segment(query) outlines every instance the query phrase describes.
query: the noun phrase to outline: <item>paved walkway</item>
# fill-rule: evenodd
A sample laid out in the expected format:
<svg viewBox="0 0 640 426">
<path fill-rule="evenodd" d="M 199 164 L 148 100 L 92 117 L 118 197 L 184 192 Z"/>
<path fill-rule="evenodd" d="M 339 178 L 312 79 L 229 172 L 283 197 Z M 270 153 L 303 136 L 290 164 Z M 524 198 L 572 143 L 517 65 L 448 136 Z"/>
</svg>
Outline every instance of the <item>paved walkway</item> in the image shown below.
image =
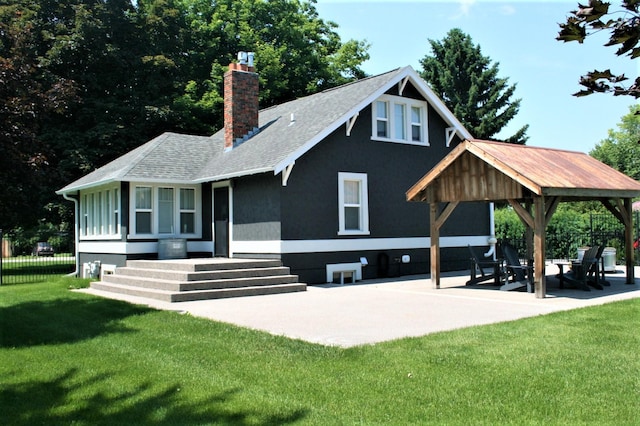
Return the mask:
<svg viewBox="0 0 640 426">
<path fill-rule="evenodd" d="M 533 294 L 515 291 L 505 292 L 486 286 L 465 286 L 468 272 L 442 274 L 441 289 L 433 289 L 428 276 L 415 276 L 384 280 L 368 280 L 354 284 L 309 286 L 307 292 L 190 302 L 169 303 L 134 297 L 115 295 L 90 289 L 84 291 L 92 294 L 119 299 L 160 309 L 184 312 L 197 316 L 320 344 L 346 347 L 368 344 L 466 327 L 513 320 L 626 299 L 640 297 L 640 278 L 632 285 L 624 284 L 625 276 L 622 271 L 606 276 L 612 285 L 602 290 L 583 291 L 557 288 L 556 267 L 549 264 L 546 269 L 547 279 L 547 298 L 537 300 Z M 636 268 L 636 277 L 640 277 L 640 268 Z"/>
</svg>

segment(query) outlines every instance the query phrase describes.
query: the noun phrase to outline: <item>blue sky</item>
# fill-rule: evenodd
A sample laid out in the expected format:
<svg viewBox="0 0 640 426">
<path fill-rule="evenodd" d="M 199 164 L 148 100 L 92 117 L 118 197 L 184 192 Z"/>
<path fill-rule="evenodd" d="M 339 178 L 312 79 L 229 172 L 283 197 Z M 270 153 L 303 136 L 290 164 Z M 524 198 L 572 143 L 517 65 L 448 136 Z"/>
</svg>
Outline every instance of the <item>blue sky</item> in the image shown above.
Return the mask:
<svg viewBox="0 0 640 426">
<path fill-rule="evenodd" d="M 471 37 L 475 45 L 479 45 L 483 54 L 499 64 L 499 76 L 508 78 L 510 84 L 517 84 L 514 98 L 522 98 L 520 112 L 498 136 L 509 137 L 524 124 L 529 124 L 527 145 L 566 149 L 588 153 L 608 135 L 608 130 L 616 128 L 622 116 L 628 113 L 628 108 L 636 103 L 632 96 L 615 97 L 609 94 L 596 94 L 578 99 L 570 94 L 580 91 L 579 78 L 589 71 L 610 69 L 614 73 L 623 73 L 632 80 L 639 74 L 639 62 L 615 55 L 616 48 L 603 46 L 608 39 L 608 33 L 594 34 L 582 44 L 576 42 L 564 43 L 555 40 L 561 22 L 565 22 L 570 11 L 576 9 L 578 1 L 523 1 L 467 0 L 453 1 L 415 0 L 410 2 L 373 0 L 318 0 L 316 7 L 320 17 L 339 24 L 337 31 L 344 42 L 349 39 L 366 40 L 371 44 L 369 51 L 371 59 L 362 65 L 365 71 L 372 75 L 408 65 L 420 71 L 419 60 L 431 52 L 428 39 L 442 40 L 450 29 L 459 28 Z M 619 1 L 613 0 L 611 10 L 618 9 Z"/>
</svg>

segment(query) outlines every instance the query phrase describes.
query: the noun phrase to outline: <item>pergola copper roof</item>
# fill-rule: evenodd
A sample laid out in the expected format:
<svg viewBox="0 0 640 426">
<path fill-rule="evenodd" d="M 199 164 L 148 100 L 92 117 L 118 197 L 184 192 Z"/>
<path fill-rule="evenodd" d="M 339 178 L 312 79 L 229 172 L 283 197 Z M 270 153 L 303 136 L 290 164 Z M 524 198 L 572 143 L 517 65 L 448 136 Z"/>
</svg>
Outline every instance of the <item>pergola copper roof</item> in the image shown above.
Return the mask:
<svg viewBox="0 0 640 426">
<path fill-rule="evenodd" d="M 631 198 L 640 196 L 640 183 L 584 153 L 556 149 L 542 148 L 479 140 L 466 140 L 455 148 L 405 193 L 408 201 L 430 202 L 431 244 L 431 281 L 439 288 L 440 265 L 439 256 L 439 230 L 459 202 L 472 201 L 507 201 L 523 221 L 533 232 L 534 277 L 536 297 L 545 297 L 546 288 L 544 273 L 545 251 L 544 243 L 546 227 L 560 201 L 598 200 L 625 225 L 625 257 L 627 265 L 627 282 L 634 282 L 633 263 Z"/>
<path fill-rule="evenodd" d="M 467 140 L 459 145 L 410 189 L 407 193 L 407 200 L 412 201 L 493 201 L 513 199 L 520 200 L 534 196 L 559 196 L 572 199 L 629 198 L 640 196 L 640 183 L 584 153 L 564 150 L 534 147 L 478 140 Z"/>
</svg>

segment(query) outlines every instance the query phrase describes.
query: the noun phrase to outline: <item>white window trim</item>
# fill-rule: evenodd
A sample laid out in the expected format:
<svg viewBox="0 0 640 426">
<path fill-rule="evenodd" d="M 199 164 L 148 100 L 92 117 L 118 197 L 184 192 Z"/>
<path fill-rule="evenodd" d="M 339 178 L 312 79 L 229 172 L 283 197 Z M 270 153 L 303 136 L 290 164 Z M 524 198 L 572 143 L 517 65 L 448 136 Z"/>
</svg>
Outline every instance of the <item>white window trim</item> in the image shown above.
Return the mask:
<svg viewBox="0 0 640 426">
<path fill-rule="evenodd" d="M 339 224 L 338 235 L 370 235 L 369 226 L 368 192 L 367 174 L 361 173 L 339 172 L 338 175 L 338 214 Z M 349 230 L 345 229 L 345 221 L 344 208 L 345 204 L 344 199 L 344 185 L 345 181 L 360 181 L 360 196 L 361 200 L 360 205 L 360 216 L 361 230 Z"/>
<path fill-rule="evenodd" d="M 428 102 L 410 98 L 388 95 L 383 95 L 374 101 L 371 108 L 372 114 L 372 140 L 422 146 L 429 146 L 428 133 Z M 387 102 L 387 116 L 386 120 L 389 137 L 382 137 L 377 135 L 377 102 Z M 404 131 L 406 139 L 398 139 L 393 136 L 395 131 L 395 110 L 394 105 L 400 105 L 404 105 L 405 116 Z M 420 108 L 421 120 L 421 142 L 412 141 L 412 123 L 412 107 Z"/>
<path fill-rule="evenodd" d="M 130 202 L 129 215 L 130 219 L 128 239 L 156 238 L 170 238 L 174 237 L 191 238 L 202 238 L 202 222 L 201 189 L 200 185 L 192 185 L 145 183 L 131 183 L 129 198 Z M 152 203 L 151 214 L 152 218 L 151 233 L 141 234 L 136 234 L 136 188 L 140 187 L 150 187 L 152 192 Z M 174 228 L 174 233 L 159 233 L 159 201 L 158 192 L 160 188 L 172 188 L 174 200 L 173 206 L 174 212 L 173 214 Z M 193 233 L 184 233 L 180 232 L 180 189 L 191 189 L 195 190 L 195 225 Z"/>
<path fill-rule="evenodd" d="M 100 240 L 117 239 L 121 238 L 121 229 L 120 225 L 121 211 L 120 188 L 119 184 L 102 186 L 81 191 L 80 198 L 80 224 L 79 229 L 80 233 L 79 240 Z M 110 197 L 107 203 L 107 195 Z"/>
</svg>

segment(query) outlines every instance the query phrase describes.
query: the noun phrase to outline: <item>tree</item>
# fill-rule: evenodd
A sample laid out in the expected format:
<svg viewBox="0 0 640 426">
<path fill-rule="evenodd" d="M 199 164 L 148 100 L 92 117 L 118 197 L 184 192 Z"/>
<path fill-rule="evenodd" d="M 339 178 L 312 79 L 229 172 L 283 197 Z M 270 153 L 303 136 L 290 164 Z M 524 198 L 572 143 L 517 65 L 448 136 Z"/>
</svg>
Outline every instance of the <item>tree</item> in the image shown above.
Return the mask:
<svg viewBox="0 0 640 426">
<path fill-rule="evenodd" d="M 489 139 L 499 132 L 519 111 L 521 99 L 511 100 L 517 85 L 508 86 L 508 78 L 498 78 L 498 63 L 492 63 L 490 58 L 482 55 L 480 45 L 474 46 L 471 37 L 458 29 L 452 29 L 441 42 L 429 39 L 433 56 L 426 55 L 420 62 L 423 68 L 421 75 L 455 115 L 476 138 Z M 528 138 L 525 134 L 529 125 L 525 125 L 505 141 L 510 143 L 525 144 Z"/>
<path fill-rule="evenodd" d="M 45 214 L 41 207 L 49 200 L 42 188 L 51 189 L 51 181 L 55 173 L 51 163 L 55 155 L 39 136 L 41 130 L 48 120 L 64 116 L 75 99 L 76 89 L 72 81 L 41 69 L 37 53 L 35 32 L 33 26 L 28 20 L 22 19 L 23 14 L 29 15 L 29 11 L 11 7 L 1 7 L 0 13 L 0 183 L 0 227 L 10 227 L 21 225 L 32 225 Z"/>
<path fill-rule="evenodd" d="M 599 0 L 590 0 L 588 5 L 579 4 L 577 10 L 572 11 L 566 22 L 560 24 L 560 31 L 557 40 L 566 42 L 575 41 L 582 43 L 589 36 L 600 31 L 611 30 L 611 35 L 605 46 L 617 46 L 616 55 L 620 56 L 625 55 L 634 60 L 640 56 L 640 2 L 636 0 L 621 0 L 622 10 L 614 11 L 609 11 L 610 3 Z M 637 99 L 640 95 L 640 77 L 636 78 L 634 82 L 626 86 L 622 83 L 629 79 L 623 74 L 615 75 L 608 69 L 603 71 L 595 70 L 581 77 L 579 84 L 585 88 L 573 95 L 578 97 L 598 93 L 611 93 L 615 96 L 622 95 L 629 95 Z"/>
<path fill-rule="evenodd" d="M 595 146 L 590 155 L 606 164 L 627 175 L 640 181 L 640 116 L 638 113 L 640 106 L 629 106 L 629 113 L 623 116 L 617 130 L 610 129 L 608 133 L 608 137 Z"/>
<path fill-rule="evenodd" d="M 54 204 L 66 203 L 54 194 L 55 190 L 166 131 L 206 135 L 222 127 L 223 75 L 238 51 L 255 51 L 261 87 L 260 103 L 264 107 L 338 85 L 364 75 L 359 65 L 368 58 L 367 43 L 353 40 L 342 42 L 335 30 L 336 24 L 320 19 L 314 6 L 315 0 L 3 0 L 0 5 L 0 182 L 0 226 L 31 225 L 30 212 L 42 218 L 48 204 L 51 217 L 63 210 Z"/>
</svg>

